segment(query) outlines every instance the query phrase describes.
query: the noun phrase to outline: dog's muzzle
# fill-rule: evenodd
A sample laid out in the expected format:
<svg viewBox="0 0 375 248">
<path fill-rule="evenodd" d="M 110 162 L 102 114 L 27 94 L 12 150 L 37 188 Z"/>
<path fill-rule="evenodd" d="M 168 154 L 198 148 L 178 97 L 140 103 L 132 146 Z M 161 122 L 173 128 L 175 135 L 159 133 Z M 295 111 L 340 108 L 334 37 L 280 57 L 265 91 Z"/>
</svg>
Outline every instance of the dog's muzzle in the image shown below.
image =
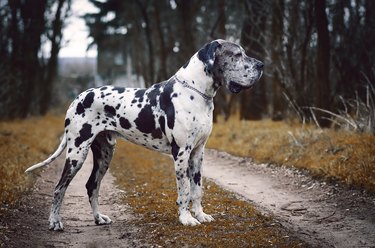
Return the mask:
<svg viewBox="0 0 375 248">
<path fill-rule="evenodd" d="M 263 73 L 263 69 L 264 65 L 262 62 L 258 61 L 257 61 L 255 65 L 253 67 L 257 72 L 257 76 L 254 78 L 253 78 L 245 85 L 232 81 L 229 82 L 228 86 L 227 86 L 230 91 L 231 92 L 236 94 L 243 90 L 250 89 L 252 89 L 257 81 L 260 79 Z"/>
</svg>

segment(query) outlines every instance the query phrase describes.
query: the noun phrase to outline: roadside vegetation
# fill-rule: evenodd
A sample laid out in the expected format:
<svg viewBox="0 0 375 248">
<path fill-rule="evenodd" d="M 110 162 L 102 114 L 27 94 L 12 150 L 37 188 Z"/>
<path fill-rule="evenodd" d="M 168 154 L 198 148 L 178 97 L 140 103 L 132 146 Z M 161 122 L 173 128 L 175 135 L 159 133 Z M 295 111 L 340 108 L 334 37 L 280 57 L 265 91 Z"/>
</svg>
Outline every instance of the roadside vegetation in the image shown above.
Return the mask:
<svg viewBox="0 0 375 248">
<path fill-rule="evenodd" d="M 368 133 L 349 131 L 342 129 L 321 129 L 313 125 L 303 125 L 297 122 L 295 123 L 277 122 L 269 120 L 257 121 L 240 121 L 239 118 L 233 117 L 225 122 L 221 120 L 213 126 L 213 131 L 208 142 L 208 147 L 228 152 L 237 156 L 249 157 L 260 163 L 273 163 L 279 165 L 291 166 L 310 171 L 314 175 L 329 180 L 334 180 L 342 182 L 350 186 L 362 187 L 370 191 L 375 192 L 375 135 Z"/>
<path fill-rule="evenodd" d="M 25 174 L 24 170 L 28 167 L 44 159 L 53 152 L 59 142 L 58 137 L 63 131 L 63 117 L 49 114 L 41 118 L 31 118 L 22 120 L 4 121 L 0 122 L 0 199 L 0 211 L 5 210 L 15 204 L 21 195 L 26 192 L 33 184 L 34 178 Z"/>
</svg>

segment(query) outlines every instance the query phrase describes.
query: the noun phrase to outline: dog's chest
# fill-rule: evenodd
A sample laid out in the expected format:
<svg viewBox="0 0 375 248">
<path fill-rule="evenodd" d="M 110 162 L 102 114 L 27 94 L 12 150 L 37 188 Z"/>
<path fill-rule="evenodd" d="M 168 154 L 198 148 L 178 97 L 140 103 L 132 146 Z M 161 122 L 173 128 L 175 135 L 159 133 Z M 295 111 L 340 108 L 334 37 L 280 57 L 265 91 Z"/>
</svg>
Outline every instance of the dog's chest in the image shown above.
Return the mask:
<svg viewBox="0 0 375 248">
<path fill-rule="evenodd" d="M 194 144 L 199 144 L 206 141 L 211 132 L 212 126 L 212 114 L 213 106 L 212 102 L 208 102 L 203 99 L 194 99 L 192 102 L 190 95 L 186 94 L 179 98 L 174 101 L 174 105 L 176 110 L 176 130 L 174 130 L 174 134 L 175 133 L 183 132 L 178 136 L 188 135 L 187 139 Z"/>
</svg>

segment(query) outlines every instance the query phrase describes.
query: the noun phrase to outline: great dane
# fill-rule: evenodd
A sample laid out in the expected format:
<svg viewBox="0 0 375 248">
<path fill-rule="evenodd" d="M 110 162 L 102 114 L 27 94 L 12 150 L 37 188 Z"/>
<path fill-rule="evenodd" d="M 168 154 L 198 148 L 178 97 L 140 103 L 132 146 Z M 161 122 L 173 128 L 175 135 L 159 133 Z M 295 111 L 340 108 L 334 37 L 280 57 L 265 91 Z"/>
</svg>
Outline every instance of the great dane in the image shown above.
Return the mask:
<svg viewBox="0 0 375 248">
<path fill-rule="evenodd" d="M 203 222 L 210 222 L 214 220 L 212 216 L 204 213 L 201 203 L 202 195 L 202 164 L 205 145 L 212 129 L 213 99 L 219 87 L 224 85 L 233 93 L 238 93 L 242 90 L 252 88 L 262 75 L 263 63 L 246 55 L 242 47 L 234 43 L 223 40 L 215 40 L 205 45 L 182 67 L 169 79 L 145 89 L 141 88 L 126 88 L 110 86 L 104 86 L 87 90 L 79 95 L 72 103 L 67 111 L 65 122 L 65 132 L 59 147 L 48 159 L 25 170 L 28 172 L 47 165 L 57 158 L 66 147 L 66 159 L 61 178 L 55 189 L 49 221 L 49 230 L 64 230 L 60 215 L 60 209 L 65 192 L 69 184 L 83 164 L 90 148 L 93 153 L 93 169 L 86 186 L 95 221 L 99 225 L 111 223 L 111 218 L 99 212 L 98 203 L 98 196 L 101 181 L 109 166 L 114 150 L 117 136 L 153 150 L 173 155 L 178 195 L 177 200 L 179 220 L 183 225 L 194 226 Z M 193 217 L 189 209 L 190 202 L 192 202 Z"/>
</svg>

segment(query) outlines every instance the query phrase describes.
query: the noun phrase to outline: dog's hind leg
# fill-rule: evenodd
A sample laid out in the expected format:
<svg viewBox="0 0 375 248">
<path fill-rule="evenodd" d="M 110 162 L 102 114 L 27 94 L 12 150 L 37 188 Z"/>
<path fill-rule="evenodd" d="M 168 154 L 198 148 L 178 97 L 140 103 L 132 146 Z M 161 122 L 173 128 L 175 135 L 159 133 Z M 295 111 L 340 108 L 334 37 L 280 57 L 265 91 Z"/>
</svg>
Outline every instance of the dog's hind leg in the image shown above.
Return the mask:
<svg viewBox="0 0 375 248">
<path fill-rule="evenodd" d="M 93 169 L 89 179 L 86 185 L 88 195 L 90 203 L 93 213 L 96 225 L 110 224 L 112 222 L 109 217 L 100 213 L 99 208 L 98 200 L 99 192 L 101 181 L 105 174 L 108 168 L 114 152 L 114 148 L 116 143 L 115 134 L 108 131 L 107 132 L 103 132 L 97 135 L 91 146 L 91 148 L 93 155 Z"/>
<path fill-rule="evenodd" d="M 52 205 L 51 211 L 49 219 L 49 230 L 62 231 L 63 229 L 63 225 L 61 221 L 60 212 L 61 205 L 67 188 L 74 177 L 79 170 L 86 159 L 89 148 L 89 142 L 87 142 L 74 152 L 67 152 L 66 160 L 64 168 L 60 180 L 55 188 Z"/>
</svg>

